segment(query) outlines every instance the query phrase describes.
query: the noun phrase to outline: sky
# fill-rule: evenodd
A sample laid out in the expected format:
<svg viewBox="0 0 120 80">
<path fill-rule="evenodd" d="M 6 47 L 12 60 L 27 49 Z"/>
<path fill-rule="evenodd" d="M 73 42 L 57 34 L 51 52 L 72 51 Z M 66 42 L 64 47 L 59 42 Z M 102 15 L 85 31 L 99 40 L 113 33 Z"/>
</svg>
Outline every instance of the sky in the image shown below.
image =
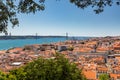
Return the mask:
<svg viewBox="0 0 120 80">
<path fill-rule="evenodd" d="M 106 7 L 104 11 L 105 12 L 103 12 L 99 14 L 95 14 L 95 13 L 91 7 L 89 7 L 83 10 L 79 8 L 73 4 L 70 3 L 69 0 L 62 0 L 58 1 L 54 0 L 46 0 L 45 5 L 45 10 L 43 11 L 38 12 L 34 15 L 35 14 L 18 14 L 18 17 L 20 22 L 19 27 L 11 28 L 11 25 L 8 26 L 8 33 L 10 33 L 13 35 L 35 35 L 36 33 L 39 35 L 45 36 L 46 35 L 59 35 L 64 36 L 66 32 L 70 36 L 96 36 L 100 37 L 107 36 L 120 36 L 120 6 L 114 5 L 111 7 Z"/>
</svg>

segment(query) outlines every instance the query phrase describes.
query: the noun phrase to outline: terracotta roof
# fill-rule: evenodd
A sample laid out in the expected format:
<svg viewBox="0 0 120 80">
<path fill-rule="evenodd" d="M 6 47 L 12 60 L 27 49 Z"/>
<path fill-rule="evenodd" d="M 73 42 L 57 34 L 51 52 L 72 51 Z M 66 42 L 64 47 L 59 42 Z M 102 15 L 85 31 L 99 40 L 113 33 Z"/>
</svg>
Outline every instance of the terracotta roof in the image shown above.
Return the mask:
<svg viewBox="0 0 120 80">
<path fill-rule="evenodd" d="M 115 74 L 111 73 L 110 76 L 110 78 L 114 78 L 114 80 L 117 80 L 119 78 L 120 80 L 120 74 Z"/>
<path fill-rule="evenodd" d="M 22 51 L 24 49 L 22 48 L 14 48 L 9 50 L 8 49 L 9 53 L 10 53 L 19 52 L 17 51 Z"/>
<path fill-rule="evenodd" d="M 119 71 L 120 70 L 120 66 L 117 66 L 112 69 L 117 70 Z"/>
<path fill-rule="evenodd" d="M 2 54 L 6 53 L 6 50 L 2 50 L 1 49 L 0 54 Z"/>
<path fill-rule="evenodd" d="M 108 68 L 106 67 L 98 67 L 97 70 L 99 71 L 103 71 L 107 72 L 108 70 Z"/>
<path fill-rule="evenodd" d="M 87 79 L 91 79 L 95 80 L 96 78 L 96 72 L 94 71 L 83 71 L 83 73 Z"/>
</svg>

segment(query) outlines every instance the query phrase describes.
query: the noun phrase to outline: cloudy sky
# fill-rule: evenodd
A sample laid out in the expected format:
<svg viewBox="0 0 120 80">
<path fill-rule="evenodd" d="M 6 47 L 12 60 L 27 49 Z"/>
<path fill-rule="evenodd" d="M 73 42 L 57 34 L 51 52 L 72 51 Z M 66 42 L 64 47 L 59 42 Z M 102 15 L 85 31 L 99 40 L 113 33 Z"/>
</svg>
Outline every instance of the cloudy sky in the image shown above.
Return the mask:
<svg viewBox="0 0 120 80">
<path fill-rule="evenodd" d="M 73 4 L 70 3 L 69 0 L 63 0 L 55 2 L 57 1 L 55 0 L 46 0 L 45 5 L 46 6 L 44 11 L 40 12 L 38 12 L 34 15 L 35 14 L 31 14 L 25 15 L 27 14 L 22 14 L 18 15 L 19 21 L 20 19 L 20 23 L 19 27 L 15 27 L 14 29 L 10 27 L 10 25 L 9 24 L 8 33 L 12 32 L 10 33 L 13 35 L 35 35 L 37 32 L 38 34 L 39 35 L 65 35 L 66 32 L 69 33 L 70 36 L 119 36 L 120 34 L 120 6 L 113 5 L 112 7 L 106 7 L 104 12 L 100 14 L 96 14 L 94 13 L 92 8 L 90 7 L 83 10 L 78 8 Z"/>
</svg>

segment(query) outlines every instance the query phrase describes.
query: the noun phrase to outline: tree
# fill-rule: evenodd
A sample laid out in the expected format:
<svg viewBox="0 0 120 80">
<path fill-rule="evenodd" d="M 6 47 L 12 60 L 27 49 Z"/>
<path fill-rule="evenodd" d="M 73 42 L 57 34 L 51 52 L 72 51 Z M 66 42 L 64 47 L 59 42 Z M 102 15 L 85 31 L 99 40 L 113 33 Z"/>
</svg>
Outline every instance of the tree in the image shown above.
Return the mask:
<svg viewBox="0 0 120 80">
<path fill-rule="evenodd" d="M 109 80 L 109 75 L 105 74 L 101 74 L 99 77 L 99 80 Z"/>
<path fill-rule="evenodd" d="M 6 75 L 0 71 L 0 80 L 6 80 Z"/>
<path fill-rule="evenodd" d="M 85 80 L 85 77 L 81 74 L 81 70 L 78 69 L 74 63 L 70 63 L 67 59 L 62 56 L 64 55 L 61 55 L 57 54 L 55 59 L 49 59 L 37 58 L 39 59 L 32 61 L 34 62 L 31 62 L 27 65 L 23 67 L 21 68 L 23 69 L 17 69 L 10 72 L 10 74 L 16 76 L 17 80 Z"/>
<path fill-rule="evenodd" d="M 22 71 L 25 69 L 22 67 L 19 68 L 11 71 L 10 72 L 7 76 L 9 77 L 6 77 L 10 80 L 24 80 L 26 79 L 26 72 Z M 12 78 L 13 78 L 14 79 L 12 79 Z"/>
<path fill-rule="evenodd" d="M 13 27 L 19 24 L 19 21 L 17 17 L 17 14 L 21 13 L 26 14 L 30 13 L 34 13 L 38 11 L 41 11 L 45 9 L 45 5 L 44 4 L 45 0 L 0 0 L 0 32 L 2 32 L 6 34 L 7 34 L 7 28 L 9 21 L 13 26 Z M 71 4 L 72 3 L 75 4 L 77 6 L 82 9 L 86 8 L 90 6 L 94 8 L 94 10 L 96 13 L 97 14 L 101 12 L 103 12 L 105 6 L 112 6 L 114 2 L 115 3 L 118 5 L 120 5 L 120 0 L 69 0 Z"/>
<path fill-rule="evenodd" d="M 0 80 L 17 80 L 16 77 L 16 76 L 10 74 L 6 74 L 1 71 L 0 72 Z"/>
<path fill-rule="evenodd" d="M 90 6 L 93 8 L 94 8 L 95 13 L 98 14 L 104 11 L 104 7 L 108 6 L 112 6 L 114 2 L 115 3 L 118 5 L 120 5 L 120 0 L 70 0 L 71 3 L 75 4 L 78 8 L 82 8 L 82 9 L 86 8 Z"/>
<path fill-rule="evenodd" d="M 3 33 L 7 34 L 7 28 L 9 21 L 13 26 L 11 27 L 15 27 L 14 26 L 19 24 L 18 18 L 17 17 L 17 13 L 27 13 L 25 14 L 32 13 L 36 13 L 34 12 L 44 10 L 44 4 L 43 4 L 45 0 L 0 0 L 0 32 L 5 32 Z"/>
</svg>

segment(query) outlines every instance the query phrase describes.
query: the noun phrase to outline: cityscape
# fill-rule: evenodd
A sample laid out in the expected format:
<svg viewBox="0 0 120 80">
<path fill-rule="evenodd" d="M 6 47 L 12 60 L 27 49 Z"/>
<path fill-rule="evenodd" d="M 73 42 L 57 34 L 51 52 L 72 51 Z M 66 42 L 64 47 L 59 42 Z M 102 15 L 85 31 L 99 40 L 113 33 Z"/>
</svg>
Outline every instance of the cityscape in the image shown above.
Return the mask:
<svg viewBox="0 0 120 80">
<path fill-rule="evenodd" d="M 19 67 L 24 65 L 33 60 L 39 58 L 37 57 L 42 57 L 46 59 L 53 59 L 55 58 L 54 55 L 57 51 L 60 55 L 61 54 L 65 55 L 65 58 L 69 59 L 69 61 L 75 63 L 79 69 L 82 69 L 82 72 L 88 80 L 97 80 L 101 74 L 107 74 L 110 76 L 110 80 L 119 80 L 120 78 L 120 53 L 120 37 L 118 36 L 116 37 L 108 37 L 96 38 L 92 38 L 85 40 L 68 40 L 64 42 L 59 42 L 48 44 L 44 44 L 38 45 L 40 44 L 32 45 L 27 45 L 23 47 L 18 47 L 6 50 L 0 51 L 0 69 L 5 72 L 9 72 L 11 70 Z"/>
<path fill-rule="evenodd" d="M 120 0 L 0 0 L 0 80 L 120 80 Z"/>
</svg>

